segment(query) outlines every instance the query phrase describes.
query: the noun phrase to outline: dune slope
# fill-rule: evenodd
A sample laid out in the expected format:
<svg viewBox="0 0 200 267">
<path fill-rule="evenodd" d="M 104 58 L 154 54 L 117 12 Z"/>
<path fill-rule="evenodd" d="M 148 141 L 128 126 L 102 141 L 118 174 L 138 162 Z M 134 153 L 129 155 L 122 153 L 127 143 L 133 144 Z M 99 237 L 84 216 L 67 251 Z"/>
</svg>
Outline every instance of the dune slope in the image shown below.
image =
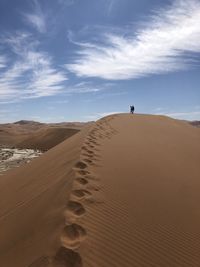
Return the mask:
<svg viewBox="0 0 200 267">
<path fill-rule="evenodd" d="M 79 157 L 81 145 L 88 130 L 87 127 L 83 130 L 47 152 L 27 165 L 24 165 L 17 169 L 10 170 L 0 178 L 0 266 L 9 267 L 14 267 L 43 266 L 45 262 L 49 262 L 47 256 L 54 255 L 61 245 L 60 242 L 60 233 L 65 225 L 65 222 L 63 213 L 65 212 L 74 177 L 73 167 Z"/>
<path fill-rule="evenodd" d="M 118 114 L 101 119 L 95 125 L 86 127 L 79 133 L 50 150 L 41 157 L 35 160 L 29 165 L 9 172 L 0 179 L 0 266 L 15 267 L 134 267 L 170 267 L 195 267 L 200 266 L 200 238 L 199 234 L 200 216 L 199 207 L 200 193 L 200 136 L 199 129 L 183 122 L 160 116 Z"/>
<path fill-rule="evenodd" d="M 98 192 L 93 193 L 93 201 L 85 200 L 86 213 L 79 223 L 87 230 L 87 238 L 81 246 L 80 250 L 85 266 L 105 267 L 110 266 L 120 267 L 149 266 L 169 267 L 178 266 L 200 266 L 200 237 L 199 233 L 200 217 L 199 207 L 200 195 L 200 132 L 186 123 L 160 116 L 124 115 L 117 115 L 100 120 L 96 125 L 88 138 L 87 149 L 93 149 L 97 158 L 96 165 L 90 165 L 88 169 L 90 173 L 88 177 L 89 184 L 85 188 L 90 188 L 90 183 L 97 187 Z M 81 159 L 87 158 L 83 149 Z"/>
</svg>

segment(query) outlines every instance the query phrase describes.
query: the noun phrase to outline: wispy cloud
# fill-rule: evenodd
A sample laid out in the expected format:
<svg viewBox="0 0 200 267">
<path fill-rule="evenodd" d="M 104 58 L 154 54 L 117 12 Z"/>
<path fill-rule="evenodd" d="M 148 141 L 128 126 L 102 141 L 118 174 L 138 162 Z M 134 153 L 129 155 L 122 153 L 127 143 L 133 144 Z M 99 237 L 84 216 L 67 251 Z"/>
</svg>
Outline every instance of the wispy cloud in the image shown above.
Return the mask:
<svg viewBox="0 0 200 267">
<path fill-rule="evenodd" d="M 107 85 L 105 88 L 106 92 L 104 94 L 101 90 L 100 94 L 99 94 L 95 96 L 93 96 L 83 101 L 88 103 L 93 102 L 102 101 L 106 99 L 111 98 L 111 101 L 115 101 L 115 98 L 118 97 L 124 97 L 122 96 L 127 95 L 127 92 L 123 91 L 123 92 L 121 91 L 117 92 L 119 91 L 113 92 L 111 93 L 107 92 L 107 87 L 108 89 Z"/>
<path fill-rule="evenodd" d="M 69 100 L 68 99 L 65 99 L 61 100 L 55 100 L 48 103 L 50 104 L 65 104 L 69 103 Z"/>
<path fill-rule="evenodd" d="M 66 86 L 66 91 L 65 89 L 66 94 L 75 94 L 80 93 L 78 94 L 91 93 L 95 93 L 106 89 L 109 86 L 105 85 L 103 86 L 94 84 L 91 82 L 80 82 L 76 83 L 69 85 Z"/>
<path fill-rule="evenodd" d="M 4 55 L 0 55 L 0 68 L 5 68 L 6 66 L 7 60 L 5 56 Z"/>
<path fill-rule="evenodd" d="M 138 78 L 154 74 L 158 74 L 172 72 L 186 69 L 196 63 L 194 55 L 200 52 L 200 2 L 197 0 L 176 0 L 171 6 L 167 6 L 154 12 L 145 25 L 141 24 L 137 31 L 128 36 L 125 36 L 108 33 L 104 36 L 106 44 L 85 44 L 79 49 L 77 58 L 70 64 L 66 65 L 67 69 L 79 76 L 92 77 L 98 77 L 111 80 L 130 79 Z"/>
<path fill-rule="evenodd" d="M 82 81 L 74 83 L 70 82 L 67 83 L 68 78 L 62 66 L 57 66 L 53 61 L 52 57 L 46 52 L 40 50 L 40 44 L 30 33 L 24 32 L 17 32 L 14 34 L 9 34 L 0 37 L 0 44 L 6 45 L 12 56 L 12 61 L 10 60 L 8 65 L 7 58 L 4 62 L 5 68 L 0 71 L 0 104 L 6 104 L 16 102 L 23 100 L 56 95 L 60 93 L 67 95 L 89 93 L 95 93 L 109 88 L 112 84 L 110 83 L 98 84 L 91 82 Z"/>
<path fill-rule="evenodd" d="M 21 31 L 16 34 L 5 38 L 0 40 L 0 42 L 6 43 L 14 55 L 14 63 L 10 65 L 7 65 L 5 70 L 0 72 L 0 102 L 3 103 L 18 101 L 22 99 L 29 98 L 35 98 L 45 96 L 49 96 L 57 94 L 64 89 L 63 83 L 67 80 L 67 78 L 64 72 L 58 68 L 54 67 L 52 58 L 46 53 L 38 49 L 38 43 L 34 41 L 30 35 Z"/>
<path fill-rule="evenodd" d="M 74 93 L 86 93 L 97 92 L 103 89 L 99 86 L 95 85 L 90 82 L 81 82 L 79 83 L 78 83 L 73 86 L 72 85 L 72 89 L 71 91 L 69 87 L 67 91 L 69 92 L 72 91 Z"/>
<path fill-rule="evenodd" d="M 113 9 L 113 7 L 115 3 L 117 0 L 106 0 L 107 4 L 106 10 L 108 17 L 110 15 Z"/>
<path fill-rule="evenodd" d="M 44 13 L 43 13 L 38 1 L 36 0 L 33 1 L 34 6 L 34 10 L 33 13 L 24 13 L 23 15 L 26 21 L 38 31 L 41 33 L 47 32 L 46 31 L 46 19 Z"/>
<path fill-rule="evenodd" d="M 74 2 L 77 0 L 58 0 L 58 3 L 64 6 L 70 6 L 76 3 Z"/>
</svg>

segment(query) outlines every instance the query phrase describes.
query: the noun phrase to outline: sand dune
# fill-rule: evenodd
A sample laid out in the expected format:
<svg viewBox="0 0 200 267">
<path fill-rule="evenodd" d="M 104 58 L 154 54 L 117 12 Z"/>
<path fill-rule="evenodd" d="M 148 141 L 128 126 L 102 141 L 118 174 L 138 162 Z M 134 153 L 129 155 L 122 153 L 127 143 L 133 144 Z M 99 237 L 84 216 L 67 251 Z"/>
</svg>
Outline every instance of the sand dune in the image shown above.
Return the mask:
<svg viewBox="0 0 200 267">
<path fill-rule="evenodd" d="M 17 143 L 17 147 L 24 148 L 32 148 L 42 150 L 47 150 L 55 146 L 60 143 L 66 139 L 70 137 L 79 131 L 80 130 L 75 129 L 71 129 L 58 127 L 59 128 L 46 128 L 39 130 L 35 132 L 30 136 L 26 138 L 21 142 Z"/>
<path fill-rule="evenodd" d="M 74 177 L 74 174 L 72 169 L 80 155 L 80 148 L 88 128 L 68 139 L 67 142 L 62 143 L 44 154 L 40 158 L 36 159 L 28 165 L 25 165 L 17 169 L 12 170 L 0 178 L 0 266 L 10 267 L 11 266 L 42 266 L 47 260 L 46 256 L 50 255 L 56 251 L 60 246 L 60 235 L 65 225 L 65 222 L 63 214 L 66 209 Z M 31 265 L 35 260 L 36 264 Z"/>
<path fill-rule="evenodd" d="M 101 119 L 93 125 L 86 126 L 77 134 L 50 150 L 28 165 L 9 172 L 0 179 L 0 266 L 9 267 L 114 267 L 176 267 L 200 267 L 200 239 L 199 235 L 200 215 L 199 208 L 200 192 L 200 130 L 187 123 L 161 116 L 118 114 Z"/>
<path fill-rule="evenodd" d="M 47 150 L 53 147 L 71 136 L 79 131 L 86 124 L 80 123 L 56 123 L 48 124 L 31 121 L 25 121 L 23 120 L 15 123 L 5 124 L 0 124 L 0 145 L 11 147 L 24 148 Z"/>
</svg>

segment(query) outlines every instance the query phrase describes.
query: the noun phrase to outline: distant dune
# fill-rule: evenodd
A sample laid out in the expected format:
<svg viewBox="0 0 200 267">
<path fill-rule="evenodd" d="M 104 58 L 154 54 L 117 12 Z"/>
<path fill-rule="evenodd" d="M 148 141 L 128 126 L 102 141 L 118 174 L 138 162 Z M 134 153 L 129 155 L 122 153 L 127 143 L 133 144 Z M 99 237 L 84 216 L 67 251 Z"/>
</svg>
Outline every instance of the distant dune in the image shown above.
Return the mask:
<svg viewBox="0 0 200 267">
<path fill-rule="evenodd" d="M 44 124 L 39 122 L 34 121 L 22 120 L 15 122 L 12 124 L 23 125 L 31 125 L 40 126 Z"/>
<path fill-rule="evenodd" d="M 30 148 L 43 150 L 47 150 L 58 144 L 71 136 L 79 131 L 85 124 L 83 123 L 62 123 L 48 124 L 31 121 L 22 120 L 17 122 L 9 124 L 0 124 L 0 145 L 4 145 L 6 146 L 13 147 L 12 146 L 20 148 Z"/>
<path fill-rule="evenodd" d="M 102 119 L 93 124 L 86 124 L 79 132 L 53 148 L 29 164 L 7 172 L 0 180 L 0 266 L 7 267 L 138 267 L 200 267 L 200 238 L 199 234 L 200 216 L 199 208 L 200 196 L 200 133 L 198 128 L 192 126 L 186 122 L 176 120 L 163 116 L 116 114 Z"/>
<path fill-rule="evenodd" d="M 47 150 L 55 146 L 60 143 L 66 139 L 70 137 L 79 131 L 80 130 L 75 129 L 65 128 L 57 127 L 59 128 L 53 127 L 55 128 L 45 128 L 37 131 L 33 133 L 30 137 L 26 138 L 21 142 L 17 143 L 17 147 L 24 148 L 31 148 L 43 150 Z"/>
</svg>

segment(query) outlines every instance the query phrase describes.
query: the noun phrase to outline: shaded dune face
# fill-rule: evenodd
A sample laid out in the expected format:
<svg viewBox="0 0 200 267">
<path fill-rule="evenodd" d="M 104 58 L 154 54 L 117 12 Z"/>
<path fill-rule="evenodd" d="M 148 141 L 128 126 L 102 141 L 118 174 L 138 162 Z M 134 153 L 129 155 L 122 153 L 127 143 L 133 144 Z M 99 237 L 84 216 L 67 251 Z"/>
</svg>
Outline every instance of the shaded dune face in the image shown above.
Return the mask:
<svg viewBox="0 0 200 267">
<path fill-rule="evenodd" d="M 24 148 L 37 149 L 45 151 L 55 146 L 80 131 L 83 126 L 79 126 L 71 124 L 64 123 L 58 124 L 45 124 L 34 122 L 24 121 L 19 122 L 11 124 L 5 124 L 0 125 L 0 145 L 11 147 Z"/>
<path fill-rule="evenodd" d="M 42 129 L 32 134 L 28 138 L 24 138 L 24 140 L 18 143 L 17 144 L 18 147 L 23 148 L 34 148 L 42 150 L 47 150 L 53 147 L 62 142 L 66 139 L 72 136 L 78 132 L 78 130 L 77 129 L 59 128 L 44 128 L 46 129 Z"/>
<path fill-rule="evenodd" d="M 200 216 L 199 210 L 200 194 L 200 166 L 199 162 L 200 148 L 200 138 L 199 129 L 180 121 L 161 116 L 118 114 L 101 119 L 94 124 L 84 128 L 77 134 L 47 152 L 27 166 L 23 166 L 6 174 L 0 181 L 0 267 L 99 267 L 148 267 L 152 266 L 165 267 L 200 267 L 200 238 L 199 234 Z"/>
</svg>

